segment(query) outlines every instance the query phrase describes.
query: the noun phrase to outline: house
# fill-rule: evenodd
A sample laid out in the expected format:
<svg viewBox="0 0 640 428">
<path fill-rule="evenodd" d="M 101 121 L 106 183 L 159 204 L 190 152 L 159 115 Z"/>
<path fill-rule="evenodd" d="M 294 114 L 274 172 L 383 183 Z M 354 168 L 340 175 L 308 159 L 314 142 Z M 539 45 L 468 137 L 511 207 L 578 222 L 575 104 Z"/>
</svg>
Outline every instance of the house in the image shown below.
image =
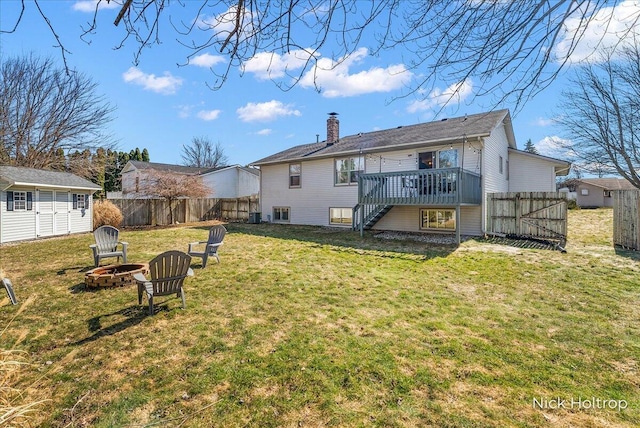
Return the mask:
<svg viewBox="0 0 640 428">
<path fill-rule="evenodd" d="M 92 194 L 102 189 L 92 182 L 70 173 L 9 166 L 0 166 L 0 243 L 27 240 L 58 235 L 66 235 L 72 233 L 88 232 L 93 231 Z"/>
<path fill-rule="evenodd" d="M 252 164 L 261 168 L 260 200 L 263 220 L 282 223 L 353 227 L 360 230 L 375 229 L 417 232 L 421 231 L 481 235 L 485 232 L 486 194 L 494 192 L 542 191 L 555 192 L 555 176 L 568 174 L 571 163 L 518 150 L 508 109 L 479 114 L 341 137 L 339 133 L 339 122 L 334 112 L 327 120 L 327 141 L 297 146 L 259 160 Z"/>
<path fill-rule="evenodd" d="M 168 164 L 137 161 L 129 161 L 121 171 L 122 183 L 122 194 L 124 198 L 134 198 L 139 196 L 140 183 L 150 171 L 157 171 L 188 175 L 200 175 L 203 181 L 211 190 L 208 198 L 235 198 L 253 196 L 259 193 L 260 178 L 258 169 L 245 167 L 239 165 L 225 166 L 213 168 L 202 168 Z"/>
<path fill-rule="evenodd" d="M 584 208 L 591 207 L 613 207 L 613 202 L 612 191 L 617 190 L 637 190 L 628 180 L 621 178 L 585 178 L 583 179 L 575 179 L 573 185 L 575 186 L 576 200 L 577 205 Z"/>
</svg>

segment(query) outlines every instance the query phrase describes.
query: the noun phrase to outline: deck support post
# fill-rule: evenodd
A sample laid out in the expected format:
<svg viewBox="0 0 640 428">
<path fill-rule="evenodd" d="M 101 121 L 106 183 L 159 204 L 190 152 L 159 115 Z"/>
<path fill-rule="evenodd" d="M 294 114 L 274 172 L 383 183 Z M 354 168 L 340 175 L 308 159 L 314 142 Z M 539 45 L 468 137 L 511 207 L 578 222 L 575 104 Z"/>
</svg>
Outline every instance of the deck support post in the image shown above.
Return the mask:
<svg viewBox="0 0 640 428">
<path fill-rule="evenodd" d="M 461 233 L 460 229 L 461 225 L 461 208 L 459 203 L 456 207 L 456 242 L 458 246 L 460 245 L 461 241 Z"/>
</svg>

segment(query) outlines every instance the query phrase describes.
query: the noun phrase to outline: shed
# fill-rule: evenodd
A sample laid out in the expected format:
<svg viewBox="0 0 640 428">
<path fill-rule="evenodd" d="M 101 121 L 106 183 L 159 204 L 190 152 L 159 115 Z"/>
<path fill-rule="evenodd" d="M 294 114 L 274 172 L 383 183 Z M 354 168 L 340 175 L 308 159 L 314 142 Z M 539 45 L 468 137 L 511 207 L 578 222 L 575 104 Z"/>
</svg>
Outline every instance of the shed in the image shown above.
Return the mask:
<svg viewBox="0 0 640 428">
<path fill-rule="evenodd" d="M 92 196 L 96 191 L 101 190 L 100 186 L 71 173 L 10 166 L 0 165 L 0 244 L 9 242 L 20 241 L 73 233 L 89 232 L 93 231 Z"/>
</svg>

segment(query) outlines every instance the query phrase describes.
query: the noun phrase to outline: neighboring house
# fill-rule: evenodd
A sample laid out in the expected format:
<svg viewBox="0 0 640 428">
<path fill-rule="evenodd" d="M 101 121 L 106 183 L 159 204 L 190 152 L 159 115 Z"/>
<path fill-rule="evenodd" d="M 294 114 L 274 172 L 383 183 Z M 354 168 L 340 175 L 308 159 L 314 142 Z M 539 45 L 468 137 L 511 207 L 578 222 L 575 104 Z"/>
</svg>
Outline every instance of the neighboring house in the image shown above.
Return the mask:
<svg viewBox="0 0 640 428">
<path fill-rule="evenodd" d="M 70 173 L 9 166 L 0 166 L 0 243 L 12 242 L 73 233 L 88 232 L 93 231 L 92 194 L 102 189 L 98 185 Z"/>
<path fill-rule="evenodd" d="M 260 200 L 263 220 L 282 223 L 354 227 L 361 230 L 370 228 L 383 230 L 444 232 L 469 235 L 481 235 L 485 232 L 486 194 L 496 192 L 556 192 L 555 176 L 568 174 L 571 163 L 517 150 L 509 110 L 491 112 L 390 129 L 339 137 L 339 121 L 332 112 L 327 122 L 327 141 L 297 146 L 254 162 L 261 170 L 261 187 Z"/>
<path fill-rule="evenodd" d="M 136 161 L 129 161 L 121 171 L 122 183 L 122 194 L 124 198 L 135 198 L 139 196 L 140 183 L 150 171 L 156 171 L 187 175 L 200 175 L 203 181 L 211 190 L 208 198 L 235 198 L 253 196 L 258 194 L 260 185 L 259 170 L 255 168 L 243 167 L 239 165 L 226 166 L 214 168 L 201 168 L 167 164 Z"/>
<path fill-rule="evenodd" d="M 574 180 L 577 205 L 581 207 L 613 207 L 613 202 L 612 191 L 617 190 L 633 190 L 637 189 L 628 180 L 621 178 L 586 178 Z"/>
</svg>

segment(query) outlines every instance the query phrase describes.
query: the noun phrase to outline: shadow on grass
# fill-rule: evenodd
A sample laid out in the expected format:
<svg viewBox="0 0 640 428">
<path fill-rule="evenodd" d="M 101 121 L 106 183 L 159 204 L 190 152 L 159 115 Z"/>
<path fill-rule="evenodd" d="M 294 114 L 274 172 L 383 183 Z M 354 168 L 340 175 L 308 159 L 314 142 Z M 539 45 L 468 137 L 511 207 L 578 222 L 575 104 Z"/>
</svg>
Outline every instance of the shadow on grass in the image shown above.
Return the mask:
<svg viewBox="0 0 640 428">
<path fill-rule="evenodd" d="M 63 275 L 67 274 L 67 271 L 72 271 L 80 273 L 84 273 L 95 268 L 92 266 L 74 266 L 70 267 L 64 268 L 56 272 L 57 275 Z"/>
<path fill-rule="evenodd" d="M 288 240 L 311 242 L 320 245 L 329 245 L 358 250 L 369 250 L 418 255 L 427 258 L 448 256 L 457 249 L 457 244 L 449 244 L 422 242 L 409 236 L 405 239 L 386 239 L 376 238 L 374 235 L 382 231 L 365 231 L 363 238 L 359 232 L 344 228 L 334 227 L 296 225 L 287 225 L 268 223 L 257 224 L 239 223 L 229 223 L 225 225 L 230 235 L 234 233 Z M 209 230 L 210 226 L 194 226 L 192 229 Z"/>
<path fill-rule="evenodd" d="M 143 305 L 135 305 L 107 314 L 99 315 L 88 320 L 88 330 L 94 333 L 90 336 L 70 344 L 72 346 L 85 344 L 99 339 L 103 337 L 112 335 L 122 331 L 130 327 L 138 324 L 143 320 L 148 317 L 148 307 Z M 104 328 L 102 326 L 102 321 L 115 316 L 120 317 L 125 315 L 126 319 Z"/>
<path fill-rule="evenodd" d="M 629 249 L 624 248 L 620 246 L 614 246 L 615 251 L 616 255 L 635 260 L 636 261 L 640 261 L 640 251 L 637 251 Z"/>
</svg>

